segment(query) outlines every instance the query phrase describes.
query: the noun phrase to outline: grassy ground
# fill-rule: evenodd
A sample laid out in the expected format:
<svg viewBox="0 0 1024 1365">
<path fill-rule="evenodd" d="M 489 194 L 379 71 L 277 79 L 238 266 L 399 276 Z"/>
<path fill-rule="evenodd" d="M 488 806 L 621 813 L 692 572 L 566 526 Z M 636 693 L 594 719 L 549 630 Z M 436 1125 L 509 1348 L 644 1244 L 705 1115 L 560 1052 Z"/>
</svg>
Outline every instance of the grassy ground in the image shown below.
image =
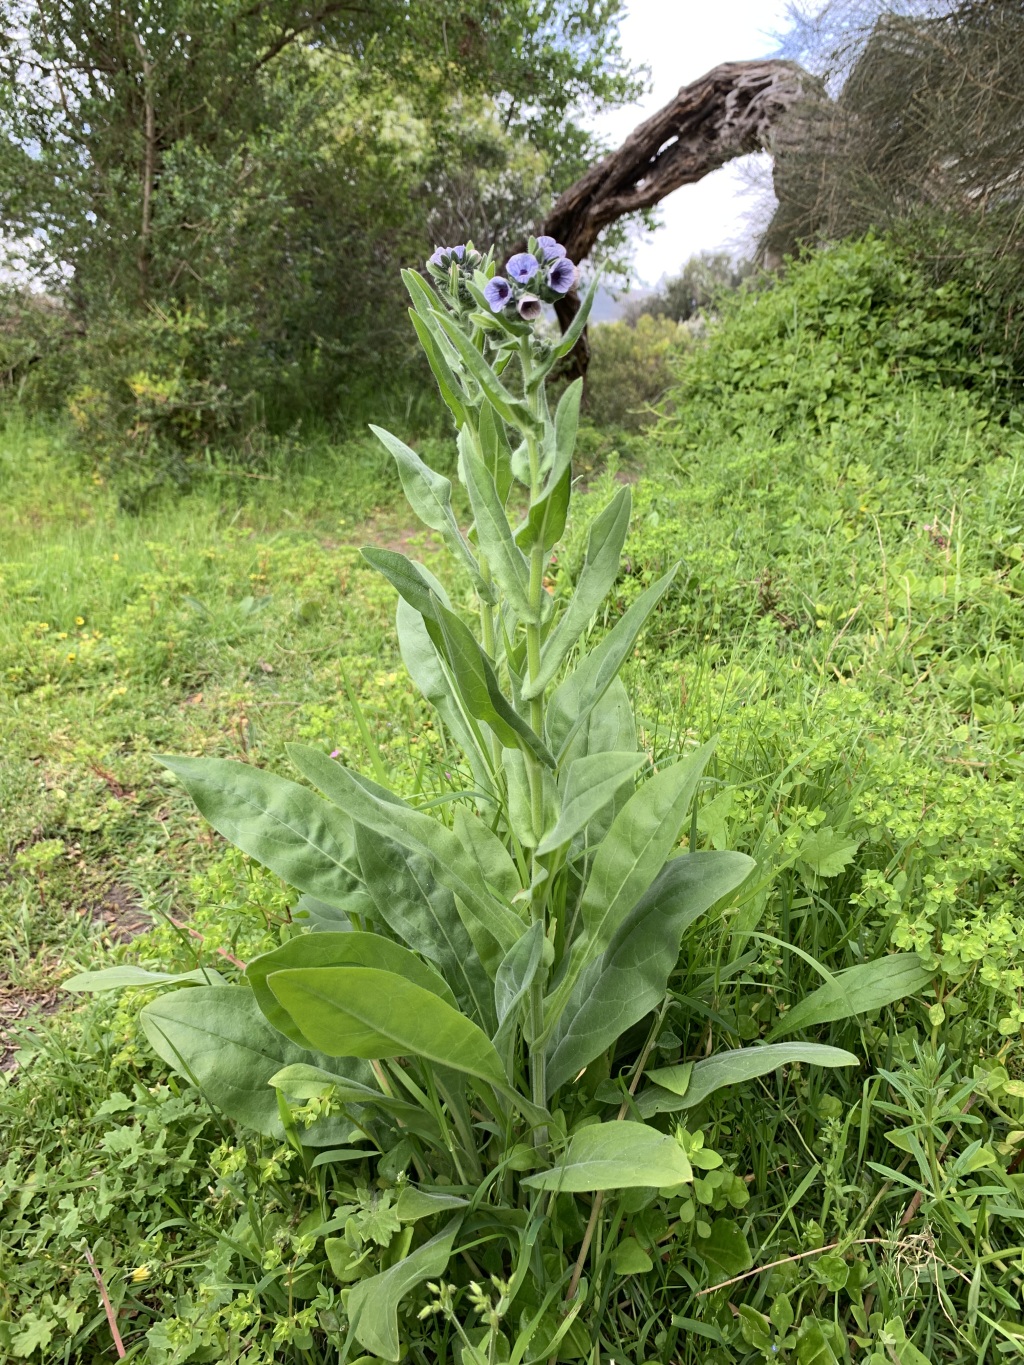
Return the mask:
<svg viewBox="0 0 1024 1365">
<path fill-rule="evenodd" d="M 881 955 L 893 943 L 923 952 L 935 970 L 935 991 L 816 1035 L 859 1052 L 867 1065 L 852 1078 L 793 1070 L 749 1085 L 700 1117 L 733 1182 L 709 1178 L 671 1229 L 637 1211 L 633 1235 L 657 1252 L 654 1272 L 622 1282 L 620 1361 L 958 1362 L 1024 1359 L 1021 1318 L 1024 1116 L 1020 754 L 1024 692 L 1024 444 L 960 391 L 893 383 L 878 400 L 826 422 L 814 415 L 775 428 L 717 421 L 698 406 L 649 433 L 617 611 L 668 562 L 682 560 L 679 583 L 638 651 L 629 675 L 655 755 L 716 732 L 721 742 L 690 838 L 752 852 L 764 872 L 758 893 L 688 946 L 660 1051 L 672 1059 L 756 1040 L 823 975 Z M 280 767 L 283 741 L 301 737 L 415 791 L 444 781 L 445 743 L 405 680 L 391 634 L 392 595 L 359 562 L 356 537 L 408 542 L 389 472 L 370 446 L 320 447 L 272 479 L 212 474 L 191 496 L 130 515 L 64 451 L 60 432 L 10 425 L 0 439 L 5 525 L 0 582 L 0 830 L 6 871 L 0 886 L 0 1133 L 0 1359 L 109 1360 L 112 1339 L 88 1256 L 94 1257 L 131 1357 L 159 1365 L 196 1360 L 326 1361 L 317 1329 L 330 1309 L 281 1295 L 275 1267 L 292 1254 L 305 1194 L 282 1153 L 241 1141 L 149 1056 L 134 1027 L 139 998 L 61 1005 L 58 984 L 76 968 L 123 957 L 155 965 L 229 967 L 272 937 L 290 902 L 280 885 L 210 835 L 154 761 L 156 752 L 217 753 Z M 754 1265 L 785 1264 L 700 1298 L 697 1291 L 746 1271 L 748 1260 L 700 1240 L 710 1218 L 734 1227 Z M 581 504 L 560 563 L 575 566 L 587 517 L 617 474 L 614 459 Z M 240 1211 L 262 1209 L 263 1242 L 237 1240 Z"/>
</svg>

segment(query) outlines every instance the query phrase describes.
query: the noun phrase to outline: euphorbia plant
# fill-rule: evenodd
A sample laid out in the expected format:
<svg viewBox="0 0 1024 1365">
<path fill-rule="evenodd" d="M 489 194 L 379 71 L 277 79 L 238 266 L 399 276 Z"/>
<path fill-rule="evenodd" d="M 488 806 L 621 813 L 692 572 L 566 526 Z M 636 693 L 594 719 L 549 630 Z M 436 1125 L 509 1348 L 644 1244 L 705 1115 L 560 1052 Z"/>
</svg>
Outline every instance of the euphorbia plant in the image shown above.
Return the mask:
<svg viewBox="0 0 1024 1365">
<path fill-rule="evenodd" d="M 465 531 L 452 509 L 452 485 L 396 436 L 374 428 L 395 461 L 412 510 L 449 549 L 459 577 L 447 585 L 403 554 L 373 547 L 362 553 L 398 590 L 397 640 L 409 673 L 465 755 L 464 787 L 422 810 L 314 748 L 294 744 L 288 754 L 307 786 L 230 760 L 166 759 L 213 826 L 303 894 L 290 937 L 249 965 L 240 983 L 195 984 L 159 997 L 142 1015 L 156 1052 L 195 1079 L 226 1114 L 266 1135 L 286 1136 L 302 1153 L 319 1201 L 306 1225 L 322 1282 L 342 1286 L 347 1337 L 375 1359 L 449 1360 L 452 1341 L 466 1363 L 580 1358 L 601 1338 L 600 1313 L 622 1223 L 620 1203 L 640 1190 L 682 1191 L 691 1180 L 695 1140 L 670 1117 L 725 1085 L 794 1060 L 849 1064 L 851 1054 L 797 1043 L 752 1048 L 644 1074 L 685 932 L 698 918 L 742 885 L 754 866 L 743 854 L 678 847 L 711 745 L 657 764 L 641 748 L 621 669 L 675 573 L 653 582 L 592 645 L 590 626 L 615 584 L 630 514 L 630 489 L 622 487 L 593 521 L 575 588 L 557 600 L 545 585 L 552 552 L 567 523 L 581 383 L 569 384 L 551 413 L 546 382 L 585 326 L 597 287 L 592 285 L 571 329 L 555 344 L 534 328 L 543 305 L 574 286 L 577 271 L 558 244 L 541 236 L 509 261 L 504 275 L 470 246 L 437 250 L 424 277 L 407 271 L 412 321 L 457 429 L 458 467 L 473 519 Z M 475 602 L 475 619 L 454 606 L 454 588 Z"/>
</svg>

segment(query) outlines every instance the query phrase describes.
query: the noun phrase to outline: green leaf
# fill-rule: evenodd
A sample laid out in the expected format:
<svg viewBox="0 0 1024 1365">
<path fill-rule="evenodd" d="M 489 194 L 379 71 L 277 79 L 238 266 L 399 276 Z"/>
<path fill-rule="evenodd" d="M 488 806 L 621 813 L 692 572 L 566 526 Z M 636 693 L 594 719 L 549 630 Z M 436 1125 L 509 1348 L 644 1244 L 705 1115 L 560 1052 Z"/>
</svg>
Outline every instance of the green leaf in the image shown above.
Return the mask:
<svg viewBox="0 0 1024 1365">
<path fill-rule="evenodd" d="M 625 1120 L 593 1124 L 580 1129 L 572 1136 L 561 1160 L 549 1170 L 524 1178 L 523 1184 L 540 1190 L 563 1192 L 583 1192 L 640 1187 L 658 1188 L 677 1185 L 692 1180 L 692 1170 L 684 1152 L 674 1139 L 642 1123 Z"/>
<path fill-rule="evenodd" d="M 643 782 L 625 804 L 596 852 L 581 904 L 581 916 L 587 939 L 587 954 L 589 958 L 604 949 L 625 917 L 661 871 L 676 844 L 699 781 L 714 749 L 714 740 Z"/>
<path fill-rule="evenodd" d="M 246 975 L 261 1010 L 270 1023 L 299 1046 L 307 1047 L 307 1040 L 280 1005 L 267 984 L 269 974 L 288 968 L 348 966 L 372 967 L 399 974 L 456 1007 L 456 1000 L 445 980 L 406 948 L 378 934 L 354 931 L 340 933 L 324 932 L 296 937 L 274 949 L 253 959 L 246 968 Z"/>
<path fill-rule="evenodd" d="M 395 1212 L 400 1222 L 411 1222 L 443 1212 L 468 1207 L 469 1202 L 466 1198 L 452 1194 L 422 1190 L 411 1184 L 406 1184 L 401 1189 L 395 1207 Z"/>
<path fill-rule="evenodd" d="M 488 601 L 494 601 L 494 593 L 487 588 L 471 550 L 463 536 L 451 508 L 452 485 L 450 480 L 429 468 L 416 453 L 402 441 L 384 429 L 371 424 L 370 429 L 379 439 L 395 460 L 406 497 L 412 509 L 425 525 L 441 534 L 447 546 L 469 569 L 477 590 Z"/>
<path fill-rule="evenodd" d="M 484 791 L 490 791 L 492 784 L 490 770 L 479 730 L 472 718 L 464 711 L 449 682 L 439 652 L 431 639 L 422 616 L 401 596 L 397 602 L 396 623 L 400 653 L 410 677 L 423 696 L 435 709 L 457 745 L 467 757 L 476 782 Z"/>
<path fill-rule="evenodd" d="M 582 378 L 576 378 L 562 393 L 557 406 L 552 430 L 553 448 L 550 452 L 550 465 L 546 482 L 547 488 L 552 489 L 570 472 L 577 439 L 580 408 L 584 387 Z"/>
<path fill-rule="evenodd" d="M 561 755 L 587 719 L 591 711 L 617 676 L 622 664 L 631 652 L 641 630 L 674 579 L 677 570 L 673 568 L 642 593 L 597 646 L 583 658 L 576 668 L 557 688 L 550 699 L 546 724 L 549 743 Z"/>
<path fill-rule="evenodd" d="M 845 837 L 828 826 L 823 826 L 804 838 L 798 850 L 798 861 L 816 877 L 827 879 L 840 875 L 853 860 L 860 845 L 860 839 Z"/>
<path fill-rule="evenodd" d="M 435 818 L 400 803 L 385 800 L 371 791 L 344 767 L 310 746 L 287 745 L 288 755 L 299 769 L 358 824 L 390 839 L 409 851 L 426 857 L 436 880 L 453 892 L 465 909 L 494 937 L 504 955 L 523 933 L 524 925 L 520 918 L 481 888 L 473 860 L 463 849 L 457 837 Z"/>
<path fill-rule="evenodd" d="M 563 614 L 544 643 L 539 674 L 523 691 L 524 699 L 528 700 L 544 691 L 554 677 L 569 651 L 586 628 L 614 585 L 618 574 L 620 559 L 631 513 L 631 492 L 628 486 L 622 488 L 608 505 L 591 524 L 586 555 L 576 586 Z"/>
<path fill-rule="evenodd" d="M 842 972 L 793 1006 L 776 1025 L 769 1035 L 769 1039 L 876 1010 L 912 995 L 929 984 L 934 974 L 916 953 L 898 953 L 852 967 Z"/>
<path fill-rule="evenodd" d="M 478 433 L 482 457 L 494 480 L 500 501 L 504 506 L 513 480 L 511 465 L 511 448 L 502 422 L 486 398 L 481 405 Z"/>
<path fill-rule="evenodd" d="M 406 1100 L 388 1095 L 373 1086 L 363 1084 L 307 1063 L 297 1063 L 286 1066 L 269 1078 L 269 1085 L 295 1100 L 305 1102 L 322 1094 L 329 1085 L 332 1089 L 332 1095 L 339 1103 L 359 1109 L 370 1105 L 399 1120 L 404 1128 L 422 1135 L 430 1142 L 440 1138 L 440 1129 L 435 1120 L 419 1106 Z M 361 1140 L 361 1135 L 354 1133 L 351 1140 Z M 354 1060 L 349 1064 L 354 1067 L 360 1064 Z M 366 1075 L 372 1074 L 367 1067 Z M 306 1052 L 306 1056 L 317 1055 Z"/>
<path fill-rule="evenodd" d="M 410 309 L 410 318 L 444 402 L 451 412 L 458 426 L 468 420 L 469 413 L 462 395 L 462 389 L 447 359 L 437 342 L 428 324 L 416 311 Z"/>
<path fill-rule="evenodd" d="M 433 321 L 443 332 L 458 354 L 468 372 L 478 384 L 499 416 L 523 431 L 536 429 L 537 420 L 523 401 L 513 396 L 502 384 L 484 358 L 465 334 L 457 321 L 439 312 L 434 312 Z"/>
<path fill-rule="evenodd" d="M 303 786 L 240 762 L 208 758 L 164 758 L 158 760 L 178 777 L 202 814 L 225 838 L 277 874 L 290 885 L 330 904 L 353 888 L 354 832 L 350 818 Z"/>
<path fill-rule="evenodd" d="M 357 826 L 357 852 L 367 886 L 373 896 L 379 918 L 413 950 L 437 965 L 463 1009 L 489 1032 L 494 1026 L 491 982 L 458 911 L 452 891 L 440 884 L 431 871 L 430 860 L 375 832 Z"/>
<path fill-rule="evenodd" d="M 822 1324 L 813 1318 L 802 1321 L 797 1343 L 796 1356 L 798 1365 L 839 1365 L 839 1359 L 825 1334 Z"/>
<path fill-rule="evenodd" d="M 497 1050 L 503 1055 L 513 1039 L 518 1008 L 525 1001 L 542 960 L 544 941 L 544 924 L 539 920 L 534 922 L 501 963 L 495 976 L 494 991 L 498 1028 L 493 1040 Z"/>
<path fill-rule="evenodd" d="M 268 986 L 311 1044 L 328 1055 L 379 1059 L 414 1055 L 504 1088 L 508 1083 L 499 1056 L 488 1038 L 477 1025 L 432 993 L 391 972 L 369 968 L 333 967 L 278 971 L 268 976 Z"/>
<path fill-rule="evenodd" d="M 530 752 L 548 767 L 554 767 L 554 760 L 544 744 L 502 693 L 490 660 L 466 624 L 440 601 L 423 571 L 401 554 L 376 547 L 363 547 L 362 554 L 367 561 L 392 582 L 403 598 L 423 617 L 426 629 L 438 652 L 448 663 L 467 712 L 476 719 L 486 721 L 505 747 L 521 747 Z"/>
<path fill-rule="evenodd" d="M 611 1255 L 611 1266 L 614 1273 L 620 1275 L 647 1274 L 653 1267 L 653 1260 L 634 1237 L 626 1237 L 616 1245 Z"/>
<path fill-rule="evenodd" d="M 477 816 L 472 813 L 465 804 L 460 804 L 454 809 L 453 828 L 456 837 L 475 863 L 480 877 L 491 892 L 504 902 L 511 902 L 524 889 L 514 861 L 500 838 Z"/>
<path fill-rule="evenodd" d="M 756 864 L 740 853 L 700 851 L 673 859 L 664 868 L 618 929 L 604 954 L 589 964 L 579 977 L 550 1041 L 547 1076 L 550 1094 L 569 1081 L 661 1002 L 678 959 L 681 939 L 687 928 L 704 912 L 743 883 Z"/>
<path fill-rule="evenodd" d="M 342 1085 L 348 1076 L 364 1083 L 372 1080 L 372 1070 L 356 1061 L 346 1065 L 344 1075 L 329 1058 L 295 1045 L 267 1022 L 250 990 L 245 986 L 225 988 L 197 987 L 164 995 L 147 1005 L 139 1017 L 152 1048 L 170 1068 L 194 1082 L 213 1104 L 228 1117 L 260 1133 L 281 1140 L 285 1137 L 271 1080 L 283 1067 L 300 1063 L 322 1067 Z M 331 1115 L 304 1131 L 303 1140 L 309 1146 L 337 1146 L 348 1141 L 352 1125 L 346 1118 Z"/>
<path fill-rule="evenodd" d="M 705 1238 L 694 1238 L 694 1248 L 711 1267 L 725 1278 L 740 1274 L 752 1267 L 753 1262 L 748 1244 L 741 1228 L 733 1219 L 717 1218 L 711 1225 L 710 1235 Z"/>
<path fill-rule="evenodd" d="M 92 992 L 133 988 L 148 988 L 184 984 L 196 984 L 212 986 L 227 986 L 228 982 L 221 974 L 210 968 L 199 968 L 188 972 L 174 973 L 155 972 L 131 965 L 120 965 L 107 968 L 78 973 L 61 983 L 61 989 L 71 992 Z"/>
<path fill-rule="evenodd" d="M 530 607 L 530 568 L 515 539 L 492 475 L 484 462 L 468 427 L 464 427 L 459 435 L 462 475 L 469 495 L 475 521 L 479 547 L 497 583 L 503 588 L 508 599 L 523 621 L 539 625 L 539 612 Z"/>
<path fill-rule="evenodd" d="M 597 271 L 581 303 L 580 308 L 572 322 L 563 335 L 561 340 L 553 349 L 553 358 L 557 360 L 568 354 L 576 344 L 585 328 L 596 297 L 601 278 L 601 272 Z"/>
<path fill-rule="evenodd" d="M 358 890 L 338 897 L 332 905 L 307 895 L 299 897 L 292 919 L 299 924 L 307 923 L 313 931 L 339 931 L 346 932 L 353 927 L 352 916 L 364 921 L 377 918 L 374 903 L 364 890 Z"/>
<path fill-rule="evenodd" d="M 353 1334 L 365 1350 L 385 1360 L 396 1362 L 403 1358 L 398 1325 L 398 1308 L 404 1296 L 421 1283 L 442 1276 L 449 1262 L 461 1221 L 457 1216 L 443 1230 L 388 1270 L 356 1283 L 349 1292 L 347 1308 Z"/>
<path fill-rule="evenodd" d="M 566 470 L 556 483 L 545 489 L 539 498 L 531 504 L 526 519 L 515 533 L 515 541 L 520 550 L 527 551 L 539 543 L 545 552 L 550 551 L 563 534 L 566 524 L 572 484 L 571 470 Z"/>
<path fill-rule="evenodd" d="M 560 814 L 556 826 L 537 846 L 537 855 L 541 856 L 569 843 L 607 803 L 611 801 L 647 759 L 645 754 L 612 752 L 589 755 L 576 759 L 568 767 Z"/>
<path fill-rule="evenodd" d="M 730 1050 L 696 1062 L 650 1071 L 649 1078 L 660 1090 L 642 1092 L 637 1106 L 644 1117 L 694 1107 L 719 1089 L 739 1084 L 787 1065 L 798 1063 L 832 1067 L 859 1065 L 859 1059 L 848 1051 L 824 1045 L 799 1043 L 780 1043 Z"/>
</svg>

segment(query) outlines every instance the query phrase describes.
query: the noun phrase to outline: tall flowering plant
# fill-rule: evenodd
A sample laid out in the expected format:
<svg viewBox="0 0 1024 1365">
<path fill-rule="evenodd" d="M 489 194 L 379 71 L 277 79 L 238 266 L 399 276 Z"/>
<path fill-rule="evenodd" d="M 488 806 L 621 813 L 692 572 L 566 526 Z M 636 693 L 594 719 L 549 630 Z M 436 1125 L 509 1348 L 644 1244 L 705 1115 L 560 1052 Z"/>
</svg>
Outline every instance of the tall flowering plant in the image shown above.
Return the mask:
<svg viewBox="0 0 1024 1365">
<path fill-rule="evenodd" d="M 363 555 L 397 590 L 397 640 L 410 675 L 465 756 L 465 789 L 423 809 L 309 746 L 288 749 L 301 783 L 236 762 L 205 758 L 165 759 L 212 825 L 302 894 L 292 932 L 280 946 L 249 963 L 240 982 L 189 983 L 146 1006 L 142 1019 L 153 1048 L 240 1124 L 292 1143 L 305 1161 L 315 1210 L 302 1226 L 322 1298 L 362 1359 L 441 1361 L 457 1356 L 465 1365 L 583 1358 L 601 1341 L 603 1305 L 622 1266 L 623 1210 L 654 1190 L 677 1195 L 691 1184 L 700 1144 L 672 1116 L 705 1101 L 715 1089 L 797 1059 L 845 1065 L 851 1054 L 803 1044 L 766 1045 L 646 1071 L 685 932 L 747 879 L 754 864 L 739 852 L 679 850 L 711 744 L 656 766 L 642 749 L 620 669 L 674 578 L 674 568 L 649 586 L 599 639 L 590 628 L 615 584 L 630 517 L 630 489 L 622 487 L 593 521 L 573 592 L 555 599 L 546 572 L 567 520 L 582 385 L 567 386 L 552 413 L 545 389 L 552 370 L 574 345 L 592 310 L 594 282 L 570 330 L 554 343 L 534 329 L 541 308 L 575 285 L 578 272 L 557 241 L 536 237 L 501 272 L 469 244 L 435 250 L 423 275 L 406 272 L 412 322 L 457 430 L 458 467 L 473 519 L 465 528 L 454 514 L 451 483 L 394 434 L 373 428 L 395 461 L 410 508 L 445 543 L 476 617 L 458 609 L 453 585 L 394 549 L 366 548 Z"/>
</svg>

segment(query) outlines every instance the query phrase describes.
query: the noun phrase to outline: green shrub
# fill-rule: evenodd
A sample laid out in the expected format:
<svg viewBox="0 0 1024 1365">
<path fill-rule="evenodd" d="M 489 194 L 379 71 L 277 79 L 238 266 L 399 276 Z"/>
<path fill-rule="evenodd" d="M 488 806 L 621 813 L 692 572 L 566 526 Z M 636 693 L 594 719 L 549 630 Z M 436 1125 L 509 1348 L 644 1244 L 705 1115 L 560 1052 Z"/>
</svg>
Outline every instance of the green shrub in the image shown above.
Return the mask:
<svg viewBox="0 0 1024 1365">
<path fill-rule="evenodd" d="M 636 432 L 651 424 L 655 407 L 673 381 L 675 358 L 689 345 L 690 333 L 671 319 L 644 315 L 637 319 L 635 326 L 625 322 L 601 323 L 591 329 L 591 360 L 588 376 L 586 416 L 598 428 L 612 427 Z"/>
</svg>

